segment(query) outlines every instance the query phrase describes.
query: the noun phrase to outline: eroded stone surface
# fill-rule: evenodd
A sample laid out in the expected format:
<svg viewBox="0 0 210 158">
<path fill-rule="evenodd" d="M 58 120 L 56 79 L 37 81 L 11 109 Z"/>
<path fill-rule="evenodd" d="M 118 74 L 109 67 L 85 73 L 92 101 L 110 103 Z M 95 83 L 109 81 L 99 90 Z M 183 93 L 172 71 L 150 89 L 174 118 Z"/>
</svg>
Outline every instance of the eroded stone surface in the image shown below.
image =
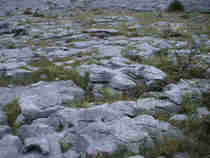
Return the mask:
<svg viewBox="0 0 210 158">
<path fill-rule="evenodd" d="M 185 37 L 185 33 L 189 33 L 183 21 L 189 19 L 188 14 L 180 14 L 181 22 L 172 22 L 164 21 L 161 17 L 163 13 L 129 13 L 125 12 L 115 13 L 100 13 L 100 9 L 92 12 L 69 11 L 77 6 L 84 9 L 97 8 L 107 8 L 111 9 L 124 8 L 135 10 L 162 10 L 166 9 L 170 1 L 148 1 L 144 3 L 135 0 L 77 1 L 35 1 L 31 3 L 24 1 L 18 2 L 11 0 L 1 2 L 0 15 L 8 14 L 0 17 L 0 131 L 0 154 L 4 158 L 85 158 L 104 154 L 111 155 L 118 151 L 122 146 L 135 155 L 128 158 L 144 158 L 138 153 L 145 148 L 151 149 L 155 143 L 160 143 L 165 137 L 179 139 L 184 137 L 181 130 L 172 126 L 169 122 L 188 121 L 189 116 L 183 112 L 184 104 L 189 103 L 187 99 L 195 105 L 197 119 L 202 119 L 210 114 L 209 109 L 205 107 L 200 107 L 203 98 L 210 93 L 209 69 L 210 58 L 208 53 L 210 44 L 209 36 L 205 34 L 193 33 L 191 43 Z M 209 21 L 207 17 L 195 16 L 197 22 L 190 18 L 196 24 Z M 186 153 L 176 153 L 175 157 L 187 157 Z M 42 74 L 34 80 L 39 70 L 50 74 Z M 26 78 L 33 80 L 19 85 L 18 81 L 25 81 Z M 186 0 L 184 4 L 188 11 L 191 7 Z M 157 32 L 147 34 L 147 28 Z M 164 61 L 167 65 L 167 70 L 163 65 Z M 187 77 L 181 71 L 189 73 Z M 176 77 L 174 71 L 179 71 Z M 20 9 L 15 10 L 14 6 Z M 51 74 L 51 79 L 47 77 Z M 160 121 L 164 119 L 168 122 Z"/>
</svg>

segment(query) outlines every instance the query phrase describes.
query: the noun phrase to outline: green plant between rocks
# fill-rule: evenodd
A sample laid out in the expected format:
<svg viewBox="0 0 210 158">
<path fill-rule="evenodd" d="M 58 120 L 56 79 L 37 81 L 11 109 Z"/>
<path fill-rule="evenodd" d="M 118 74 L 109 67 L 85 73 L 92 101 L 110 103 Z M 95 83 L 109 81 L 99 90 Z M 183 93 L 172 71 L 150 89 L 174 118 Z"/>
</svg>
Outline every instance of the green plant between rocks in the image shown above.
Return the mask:
<svg viewBox="0 0 210 158">
<path fill-rule="evenodd" d="M 169 5 L 167 10 L 170 12 L 184 11 L 184 7 L 182 3 L 178 0 L 174 0 L 174 1 L 169 4 L 171 5 Z"/>
<path fill-rule="evenodd" d="M 63 140 L 62 138 L 59 142 L 61 150 L 63 153 L 67 152 L 72 146 L 72 144 L 70 143 L 65 142 L 64 138 Z"/>
<path fill-rule="evenodd" d="M 20 107 L 18 103 L 18 99 L 14 99 L 14 100 L 10 102 L 4 106 L 4 110 L 7 116 L 9 126 L 12 128 L 12 131 L 15 136 L 17 132 L 17 130 L 19 126 L 16 122 L 16 120 L 18 116 L 21 112 L 21 111 Z"/>
</svg>

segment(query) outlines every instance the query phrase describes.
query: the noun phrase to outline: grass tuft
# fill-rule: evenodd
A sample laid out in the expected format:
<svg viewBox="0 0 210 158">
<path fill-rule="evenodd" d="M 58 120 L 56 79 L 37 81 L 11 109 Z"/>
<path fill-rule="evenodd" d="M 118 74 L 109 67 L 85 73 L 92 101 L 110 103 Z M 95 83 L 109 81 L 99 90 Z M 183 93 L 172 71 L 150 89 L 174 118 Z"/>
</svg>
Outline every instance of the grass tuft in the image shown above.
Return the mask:
<svg viewBox="0 0 210 158">
<path fill-rule="evenodd" d="M 14 135 L 16 135 L 16 131 L 19 126 L 19 125 L 16 124 L 16 120 L 18 116 L 21 112 L 21 111 L 20 107 L 18 103 L 18 99 L 14 99 L 14 100 L 4 106 L 4 111 L 6 112 L 9 126 L 12 128 L 12 131 Z"/>
</svg>

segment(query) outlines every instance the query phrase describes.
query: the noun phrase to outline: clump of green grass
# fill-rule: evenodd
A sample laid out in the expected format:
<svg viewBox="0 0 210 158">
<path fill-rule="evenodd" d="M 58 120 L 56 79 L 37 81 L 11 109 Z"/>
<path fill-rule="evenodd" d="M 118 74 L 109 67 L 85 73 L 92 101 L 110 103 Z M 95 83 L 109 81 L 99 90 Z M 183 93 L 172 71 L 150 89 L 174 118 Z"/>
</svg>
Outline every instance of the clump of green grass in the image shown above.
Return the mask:
<svg viewBox="0 0 210 158">
<path fill-rule="evenodd" d="M 138 34 L 136 30 L 134 29 L 130 29 L 129 26 L 126 22 L 121 22 L 119 26 L 120 27 L 118 27 L 115 29 L 119 29 L 120 32 L 115 35 L 123 35 L 129 37 L 133 37 L 138 36 Z"/>
<path fill-rule="evenodd" d="M 205 157 L 209 155 L 210 147 L 210 117 L 208 116 L 203 117 L 201 118 L 197 118 L 196 115 L 192 116 L 193 115 L 189 115 L 187 120 L 185 120 L 181 122 L 172 121 L 171 124 L 181 129 L 185 135 L 185 137 L 188 139 L 184 142 L 187 146 L 184 148 L 183 152 L 188 152 L 189 156 L 195 158 Z"/>
<path fill-rule="evenodd" d="M 9 49 L 13 49 L 17 48 L 16 44 L 12 42 L 10 42 L 9 44 L 8 42 L 7 48 Z"/>
<path fill-rule="evenodd" d="M 207 47 L 205 43 L 203 42 L 200 47 L 199 49 L 201 52 L 202 53 L 209 53 L 210 51 L 210 47 Z"/>
<path fill-rule="evenodd" d="M 186 152 L 191 156 L 189 157 L 193 156 L 193 158 L 200 158 L 196 156 L 198 156 L 197 149 L 198 151 L 198 147 L 196 144 L 195 145 L 191 139 L 184 138 L 182 139 L 169 138 L 165 138 L 159 143 L 155 143 L 151 150 L 140 149 L 140 151 L 144 156 L 146 158 L 156 158 L 160 156 L 164 156 L 168 158 L 174 158 L 175 154 L 179 152 Z"/>
<path fill-rule="evenodd" d="M 18 79 L 17 78 L 3 77 L 0 80 L 0 84 L 1 86 L 5 86 L 10 84 L 21 85 L 26 85 L 34 83 L 40 81 L 47 81 L 66 80 L 71 80 L 80 87 L 84 89 L 87 89 L 88 87 L 89 77 L 89 73 L 86 73 L 84 77 L 80 76 L 79 72 L 74 69 L 67 70 L 62 66 L 58 66 L 54 64 L 46 58 L 43 57 L 38 60 L 34 61 L 32 61 L 29 63 L 31 66 L 39 68 L 39 69 L 33 72 L 32 75 L 24 78 Z"/>
<path fill-rule="evenodd" d="M 40 60 L 31 62 L 30 65 L 33 66 L 41 68 L 33 74 L 32 78 L 35 80 L 44 80 L 51 81 L 59 79 L 60 80 L 70 80 L 75 81 L 73 82 L 82 88 L 85 89 L 87 89 L 88 84 L 89 80 L 89 73 L 86 73 L 84 77 L 80 76 L 79 71 L 78 73 L 75 69 L 65 70 L 63 66 L 57 66 L 47 59 L 45 58 L 41 58 Z M 43 79 L 40 78 L 42 74 L 47 76 L 47 78 Z"/>
<path fill-rule="evenodd" d="M 139 12 L 134 15 L 138 20 L 139 18 L 139 23 L 142 24 L 148 25 L 158 21 L 162 19 L 163 18 L 158 17 L 152 12 Z"/>
<path fill-rule="evenodd" d="M 19 126 L 16 122 L 16 120 L 18 116 L 21 112 L 21 111 L 20 107 L 18 103 L 18 99 L 14 99 L 14 100 L 4 106 L 4 111 L 6 112 L 9 126 L 12 128 L 13 135 L 14 133 L 16 136 L 16 131 Z"/>
<path fill-rule="evenodd" d="M 103 95 L 104 99 L 102 100 L 105 102 L 112 103 L 116 101 L 123 100 L 129 100 L 129 97 L 125 92 L 120 94 L 112 94 L 114 93 L 110 91 L 109 88 L 102 88 L 98 91 Z"/>
<path fill-rule="evenodd" d="M 182 108 L 181 114 L 182 113 L 186 114 L 188 119 L 181 122 L 174 121 L 170 121 L 171 124 L 181 129 L 185 135 L 188 140 L 184 140 L 186 141 L 184 142 L 187 146 L 184 148 L 183 152 L 188 152 L 189 156 L 195 158 L 205 157 L 209 155 L 210 147 L 210 117 L 208 116 L 199 117 L 198 118 L 196 109 L 197 107 L 202 105 L 203 104 L 202 99 L 196 99 L 196 97 L 191 94 L 186 94 L 183 100 L 182 105 L 181 104 Z"/>
<path fill-rule="evenodd" d="M 57 125 L 55 129 L 57 131 L 55 132 L 59 132 L 63 131 L 64 127 L 64 125 L 60 123 L 60 124 Z"/>
<path fill-rule="evenodd" d="M 210 117 L 206 116 L 201 118 L 197 117 L 196 108 L 200 102 L 193 97 L 192 95 L 188 94 L 187 93 L 182 103 L 182 109 L 181 113 L 182 113 L 186 114 L 188 119 L 181 122 L 174 121 L 170 121 L 171 124 L 181 129 L 182 130 L 185 137 L 181 139 L 164 139 L 159 143 L 154 145 L 152 149 L 148 150 L 142 150 L 143 154 L 144 154 L 145 158 L 155 158 L 159 156 L 165 156 L 168 158 L 173 158 L 176 153 L 180 152 L 184 152 L 188 153 L 190 157 L 194 158 L 198 158 L 205 157 L 209 155 L 210 147 Z M 158 119 L 161 118 L 161 120 L 168 121 L 167 117 L 164 117 L 161 113 L 159 116 L 158 114 Z"/>
<path fill-rule="evenodd" d="M 174 1 L 169 4 L 171 5 L 169 5 L 167 10 L 170 12 L 175 12 L 180 11 L 178 12 L 183 11 L 184 11 L 184 7 L 182 3 L 178 0 L 174 0 Z"/>
<path fill-rule="evenodd" d="M 161 112 L 156 112 L 153 116 L 154 118 L 162 121 L 166 121 L 167 123 L 168 119 L 169 121 L 170 115 L 169 113 Z"/>
<path fill-rule="evenodd" d="M 74 69 L 66 70 L 61 66 L 51 65 L 46 66 L 48 67 L 39 68 L 41 69 L 33 73 L 32 78 L 33 81 L 46 80 L 46 81 L 63 80 L 71 80 L 80 87 L 84 89 L 87 89 L 88 85 L 89 78 L 89 74 L 87 72 L 86 75 L 84 77 L 80 76 L 79 72 L 78 72 L 75 70 Z M 41 78 L 42 75 L 44 75 L 47 77 L 45 78 Z"/>
<path fill-rule="evenodd" d="M 208 93 L 203 94 L 201 101 L 201 106 L 207 107 L 208 110 L 210 110 L 210 92 Z"/>
<path fill-rule="evenodd" d="M 195 96 L 190 93 L 186 93 L 184 96 L 183 100 L 181 106 L 182 104 L 182 108 L 181 113 L 187 114 L 187 115 L 191 117 L 192 115 L 196 113 L 196 109 L 200 104 L 200 99 L 196 99 L 196 96 Z"/>
<path fill-rule="evenodd" d="M 168 74 L 168 81 L 170 82 L 174 82 L 178 81 L 182 78 L 186 79 L 199 78 L 205 78 L 204 73 L 206 71 L 204 68 L 198 67 L 191 67 L 193 64 L 194 66 L 197 61 L 194 61 L 193 58 L 193 54 L 188 56 L 182 56 L 176 55 L 177 62 L 175 63 L 173 63 L 171 59 L 168 56 L 167 58 L 168 50 L 161 50 L 159 54 L 159 55 L 152 57 L 149 59 L 144 59 L 141 63 L 154 66 L 160 69 Z"/>
<path fill-rule="evenodd" d="M 73 15 L 73 19 L 79 22 L 85 26 L 87 27 L 90 26 L 96 22 L 94 20 L 98 13 L 97 11 L 82 11 L 78 9 L 75 9 L 74 12 L 75 14 Z"/>
<path fill-rule="evenodd" d="M 61 150 L 63 153 L 67 152 L 72 146 L 72 144 L 65 141 L 64 138 L 59 141 L 59 142 Z"/>
<path fill-rule="evenodd" d="M 98 153 L 96 156 L 96 158 L 128 158 L 128 157 L 136 155 L 136 154 L 127 150 L 127 148 L 122 145 L 119 145 L 118 150 L 117 150 L 113 153 L 110 154 L 106 153 Z"/>
<path fill-rule="evenodd" d="M 206 68 L 206 66 L 194 66 L 197 65 L 201 65 L 198 60 L 194 60 L 193 58 L 195 55 L 194 51 L 189 55 L 180 55 L 177 53 L 175 53 L 176 62 L 173 62 L 171 58 L 168 56 L 171 50 L 167 49 L 161 49 L 156 55 L 146 59 L 138 55 L 128 55 L 128 51 L 134 51 L 136 50 L 135 46 L 129 46 L 126 48 L 121 52 L 123 56 L 129 59 L 134 62 L 147 65 L 151 65 L 160 69 L 168 74 L 168 82 L 174 82 L 178 81 L 182 78 L 186 79 L 199 78 L 206 78 L 205 74 Z"/>
<path fill-rule="evenodd" d="M 141 30 L 138 30 L 138 35 L 142 37 L 147 36 L 157 36 L 157 37 L 161 36 L 161 30 L 160 32 L 157 28 L 145 26 L 139 29 Z"/>
</svg>

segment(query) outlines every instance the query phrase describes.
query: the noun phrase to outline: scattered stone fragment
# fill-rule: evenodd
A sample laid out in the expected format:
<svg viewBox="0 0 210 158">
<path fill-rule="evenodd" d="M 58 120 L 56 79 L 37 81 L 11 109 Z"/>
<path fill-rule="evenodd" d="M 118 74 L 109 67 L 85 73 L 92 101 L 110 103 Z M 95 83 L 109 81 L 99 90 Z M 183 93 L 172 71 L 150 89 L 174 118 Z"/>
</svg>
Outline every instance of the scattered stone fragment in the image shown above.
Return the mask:
<svg viewBox="0 0 210 158">
<path fill-rule="evenodd" d="M 188 117 L 184 114 L 177 114 L 173 116 L 168 120 L 173 121 L 184 121 L 188 119 Z"/>
</svg>

